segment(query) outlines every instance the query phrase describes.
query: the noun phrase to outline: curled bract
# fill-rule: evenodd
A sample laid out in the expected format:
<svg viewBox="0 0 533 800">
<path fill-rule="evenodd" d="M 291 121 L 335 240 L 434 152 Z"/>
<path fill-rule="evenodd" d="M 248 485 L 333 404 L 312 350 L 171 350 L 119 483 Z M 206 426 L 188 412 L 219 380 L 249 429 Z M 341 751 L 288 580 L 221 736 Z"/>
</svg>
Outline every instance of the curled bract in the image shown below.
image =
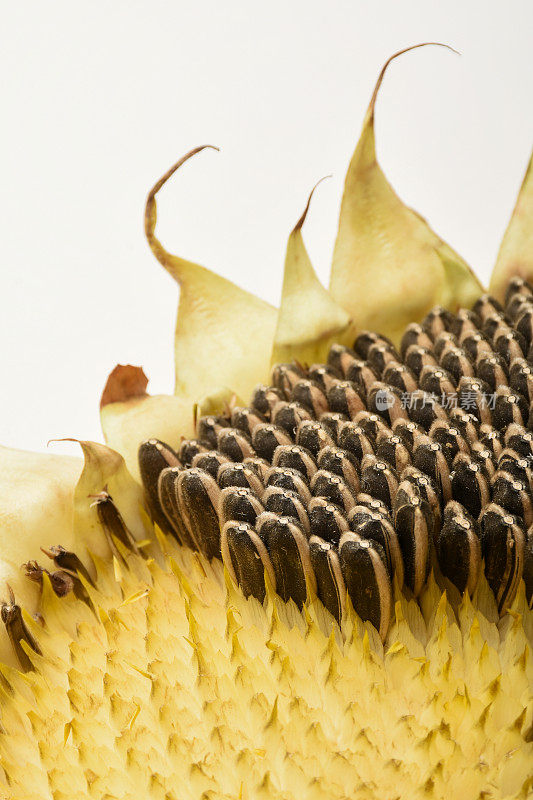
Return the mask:
<svg viewBox="0 0 533 800">
<path fill-rule="evenodd" d="M 409 322 L 419 321 L 434 304 L 441 304 L 453 311 L 460 306 L 470 306 L 484 290 L 464 260 L 435 233 L 421 216 L 402 202 L 384 175 L 376 156 L 374 124 L 375 106 L 380 86 L 389 64 L 400 55 L 415 48 L 408 48 L 393 55 L 382 68 L 364 119 L 361 135 L 348 169 L 341 206 L 338 232 L 334 250 L 330 283 L 330 294 L 353 317 L 353 332 L 365 329 L 375 330 L 395 340 Z"/>
</svg>

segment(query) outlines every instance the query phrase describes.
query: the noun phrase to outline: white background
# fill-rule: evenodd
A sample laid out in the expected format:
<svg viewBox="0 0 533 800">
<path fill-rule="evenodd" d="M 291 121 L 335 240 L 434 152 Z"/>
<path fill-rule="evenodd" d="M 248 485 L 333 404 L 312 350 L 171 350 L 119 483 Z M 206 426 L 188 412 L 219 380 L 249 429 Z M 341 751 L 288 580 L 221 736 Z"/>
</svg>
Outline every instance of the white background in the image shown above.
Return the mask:
<svg viewBox="0 0 533 800">
<path fill-rule="evenodd" d="M 463 52 L 461 58 L 439 48 L 422 49 L 402 57 L 388 72 L 378 103 L 376 127 L 380 162 L 401 197 L 428 218 L 436 230 L 487 280 L 529 157 L 533 118 L 533 71 L 531 67 L 532 2 L 396 0 L 363 1 L 176 2 L 124 0 L 81 2 L 3 1 L 0 40 L 0 71 L 2 86 L 0 235 L 0 342 L 1 346 L 0 443 L 44 451 L 48 439 L 61 436 L 100 438 L 97 403 L 108 373 L 117 362 L 145 365 L 151 393 L 173 391 L 172 341 L 178 289 L 152 257 L 143 239 L 142 218 L 145 192 L 173 161 L 197 144 L 219 144 L 222 153 L 204 152 L 188 165 L 159 196 L 159 235 L 169 249 L 217 270 L 274 303 L 278 302 L 286 237 L 302 210 L 309 190 L 321 175 L 334 174 L 316 193 L 304 233 L 316 270 L 326 283 L 344 175 L 377 74 L 386 57 L 404 46 L 426 40 L 445 41 Z"/>
</svg>

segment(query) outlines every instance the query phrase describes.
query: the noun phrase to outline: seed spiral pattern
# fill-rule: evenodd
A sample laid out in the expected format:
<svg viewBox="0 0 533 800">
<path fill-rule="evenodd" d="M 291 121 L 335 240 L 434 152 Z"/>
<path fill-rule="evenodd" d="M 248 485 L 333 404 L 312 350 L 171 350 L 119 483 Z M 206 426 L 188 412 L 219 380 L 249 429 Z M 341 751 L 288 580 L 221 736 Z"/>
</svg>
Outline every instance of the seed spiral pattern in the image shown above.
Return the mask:
<svg viewBox="0 0 533 800">
<path fill-rule="evenodd" d="M 272 370 L 272 385 L 257 386 L 248 407 L 232 407 L 225 415 L 200 417 L 195 440 L 183 440 L 178 448 L 152 438 L 140 445 L 139 463 L 149 509 L 163 531 L 209 558 L 222 558 L 226 569 L 245 594 L 263 601 L 269 584 L 286 601 L 291 599 L 301 608 L 308 597 L 316 595 L 337 621 L 342 619 L 348 595 L 361 620 L 371 622 L 384 640 L 391 618 L 395 581 L 410 598 L 420 596 L 431 570 L 443 587 L 473 594 L 483 567 L 501 615 L 509 608 L 523 578 L 529 602 L 533 593 L 533 288 L 517 277 L 508 286 L 504 308 L 488 294 L 479 299 L 472 310 L 463 309 L 455 314 L 436 306 L 421 323 L 407 326 L 398 352 L 390 340 L 373 332 L 361 332 L 351 348 L 333 344 L 326 365 L 280 364 Z"/>
</svg>

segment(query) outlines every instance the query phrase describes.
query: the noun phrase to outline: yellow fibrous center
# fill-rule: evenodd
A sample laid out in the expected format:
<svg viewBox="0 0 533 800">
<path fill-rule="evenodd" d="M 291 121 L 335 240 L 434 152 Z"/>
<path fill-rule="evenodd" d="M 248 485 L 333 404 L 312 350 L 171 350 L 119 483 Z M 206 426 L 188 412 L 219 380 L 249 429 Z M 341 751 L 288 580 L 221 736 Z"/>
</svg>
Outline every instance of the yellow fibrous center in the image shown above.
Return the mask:
<svg viewBox="0 0 533 800">
<path fill-rule="evenodd" d="M 264 605 L 244 597 L 224 574 L 222 566 L 160 537 L 165 554 L 156 561 L 129 554 L 126 562 L 98 563 L 96 589 L 88 587 L 92 608 L 72 595 L 58 599 L 45 579 L 41 623 L 26 619 L 44 655 L 30 654 L 36 669 L 25 674 L 4 667 L 0 756 L 5 774 L 1 794 L 13 800 L 76 800 L 98 798 L 186 800 L 196 798 L 374 798 L 529 797 L 532 790 L 532 664 L 533 612 L 527 608 L 522 585 L 510 613 L 498 620 L 493 598 L 483 578 L 474 596 L 453 607 L 431 578 L 417 604 L 398 591 L 394 619 L 384 646 L 371 625 L 363 625 L 350 607 L 340 630 L 318 600 L 313 600 L 301 611 L 270 593 Z"/>
</svg>

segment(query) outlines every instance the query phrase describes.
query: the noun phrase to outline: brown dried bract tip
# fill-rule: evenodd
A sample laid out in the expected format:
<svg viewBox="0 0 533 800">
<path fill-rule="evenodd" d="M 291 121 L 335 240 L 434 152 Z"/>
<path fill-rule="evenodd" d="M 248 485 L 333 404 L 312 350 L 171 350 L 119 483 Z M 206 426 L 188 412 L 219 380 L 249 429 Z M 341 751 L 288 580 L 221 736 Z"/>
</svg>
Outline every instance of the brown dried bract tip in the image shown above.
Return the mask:
<svg viewBox="0 0 533 800">
<path fill-rule="evenodd" d="M 33 669 L 33 664 L 31 659 L 24 648 L 22 643 L 24 642 L 36 653 L 41 655 L 41 649 L 28 629 L 23 617 L 20 606 L 16 604 L 14 592 L 8 583 L 7 588 L 9 596 L 9 602 L 2 602 L 0 610 L 0 615 L 3 622 L 22 669 L 27 672 Z"/>
<path fill-rule="evenodd" d="M 117 548 L 113 539 L 115 538 L 130 550 L 138 554 L 139 550 L 133 536 L 127 527 L 110 494 L 104 489 L 99 495 L 95 496 L 95 504 L 97 511 L 98 519 L 103 528 L 112 551 L 116 555 L 118 555 Z"/>
<path fill-rule="evenodd" d="M 44 573 L 48 576 L 52 587 L 55 593 L 59 597 L 63 597 L 70 593 L 74 588 L 74 580 L 72 576 L 63 570 L 57 570 L 51 573 L 33 560 L 25 563 L 23 566 L 26 577 L 42 586 Z"/>
</svg>

